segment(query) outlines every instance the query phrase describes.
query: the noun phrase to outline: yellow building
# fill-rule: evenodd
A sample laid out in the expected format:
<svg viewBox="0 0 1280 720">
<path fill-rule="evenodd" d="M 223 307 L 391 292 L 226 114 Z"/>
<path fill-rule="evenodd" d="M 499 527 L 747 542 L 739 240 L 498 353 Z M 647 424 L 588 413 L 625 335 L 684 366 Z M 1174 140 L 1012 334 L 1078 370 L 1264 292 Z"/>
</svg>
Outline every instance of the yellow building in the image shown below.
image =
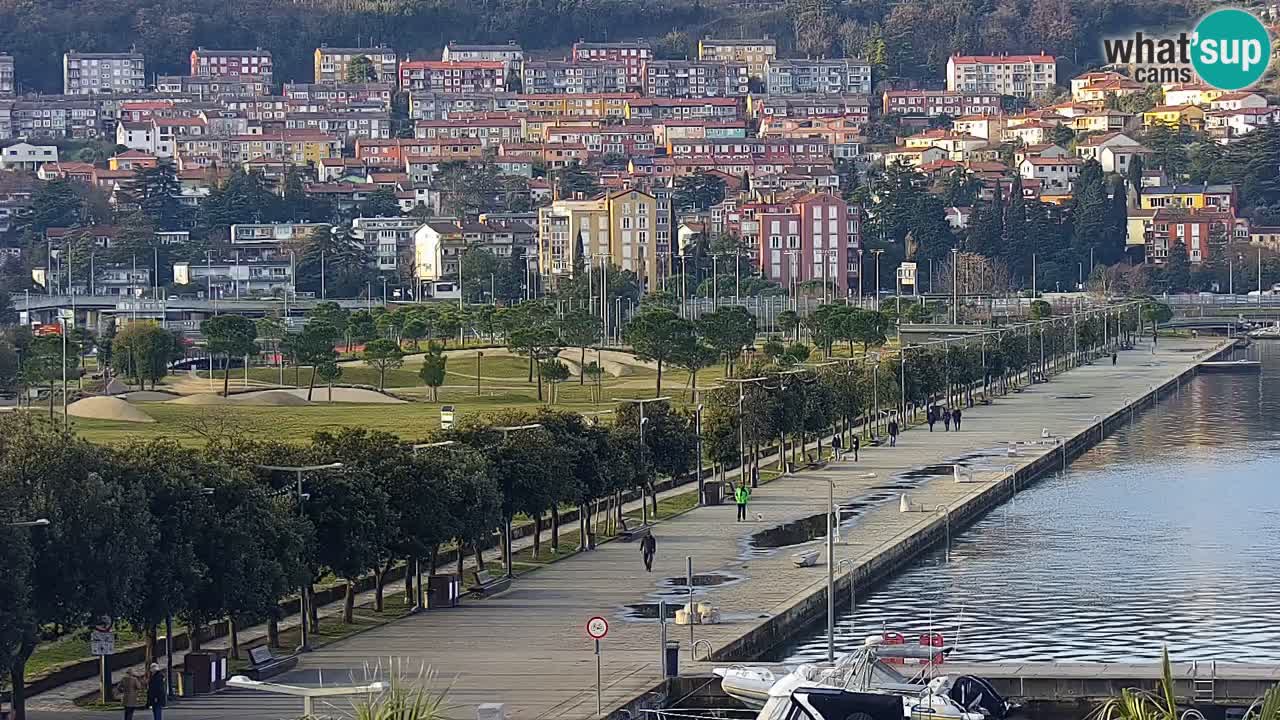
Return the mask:
<svg viewBox="0 0 1280 720">
<path fill-rule="evenodd" d="M 610 222 L 607 202 L 602 198 L 587 200 L 557 200 L 550 205 L 539 209 L 538 238 L 538 252 L 539 266 L 554 286 L 562 279 L 571 277 L 579 252 L 589 255 L 599 252 L 607 252 L 609 245 Z M 582 262 L 583 266 L 587 265 L 585 257 Z"/>
<path fill-rule="evenodd" d="M 1143 126 L 1148 128 L 1157 124 L 1162 124 L 1174 127 L 1185 125 L 1194 130 L 1200 130 L 1204 127 L 1205 111 L 1196 105 L 1187 104 L 1178 106 L 1157 106 L 1143 113 Z"/>
<path fill-rule="evenodd" d="M 1233 186 L 1224 184 L 1220 185 L 1200 184 L 1144 188 L 1140 198 L 1140 207 L 1144 210 L 1153 210 L 1163 208 L 1172 208 L 1233 210 L 1235 203 L 1235 191 Z"/>
<path fill-rule="evenodd" d="M 256 160 L 279 160 L 299 164 L 318 166 L 321 160 L 342 156 L 342 141 L 338 137 L 311 130 L 282 130 L 256 135 L 243 135 L 230 138 L 227 146 L 232 161 L 245 162 Z"/>
<path fill-rule="evenodd" d="M 574 94 L 541 94 L 519 95 L 518 104 L 529 113 L 537 116 L 592 118 L 615 117 L 626 117 L 628 110 L 628 101 L 640 96 L 634 93 L 578 93 Z"/>
<path fill-rule="evenodd" d="M 699 59 L 705 61 L 730 62 L 747 64 L 749 76 L 764 79 L 768 62 L 777 58 L 777 41 L 768 38 L 752 39 L 717 39 L 707 38 L 699 41 Z"/>
<path fill-rule="evenodd" d="M 608 196 L 607 201 L 610 226 L 609 247 L 608 251 L 613 263 L 624 270 L 631 270 L 641 279 L 645 289 L 656 289 L 661 273 L 657 254 L 658 200 L 654 196 L 640 190 L 630 189 L 616 192 Z"/>
<path fill-rule="evenodd" d="M 348 81 L 348 69 L 351 61 L 358 57 L 370 59 L 373 77 L 369 81 L 395 85 L 397 81 L 397 55 L 395 51 L 385 46 L 366 48 L 333 48 L 323 45 L 315 50 L 313 65 L 315 83 L 344 83 Z"/>
<path fill-rule="evenodd" d="M 653 195 L 636 190 L 623 190 L 612 194 L 588 200 L 559 200 L 539 210 L 538 244 L 539 264 L 553 284 L 572 276 L 579 252 L 583 254 L 580 265 L 598 267 L 607 262 L 616 267 L 636 273 L 648 289 L 655 287 L 661 274 L 657 253 L 658 201 Z"/>
</svg>

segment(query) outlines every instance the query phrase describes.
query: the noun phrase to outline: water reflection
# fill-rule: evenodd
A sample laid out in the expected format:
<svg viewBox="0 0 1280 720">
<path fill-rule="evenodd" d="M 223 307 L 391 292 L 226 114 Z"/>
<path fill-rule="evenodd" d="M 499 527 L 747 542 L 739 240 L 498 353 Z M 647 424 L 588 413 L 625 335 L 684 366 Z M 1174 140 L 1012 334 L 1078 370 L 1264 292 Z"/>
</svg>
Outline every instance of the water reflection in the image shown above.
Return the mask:
<svg viewBox="0 0 1280 720">
<path fill-rule="evenodd" d="M 1262 375 L 1203 375 L 1074 462 L 1066 474 L 1042 481 L 953 540 L 950 565 L 942 565 L 941 549 L 860 600 L 855 624 L 846 612 L 838 627 L 838 641 L 845 652 L 882 627 L 913 635 L 934 628 L 958 643 L 954 659 L 996 661 L 1145 661 L 1157 659 L 1166 644 L 1175 658 L 1280 662 L 1280 424 L 1280 345 L 1262 344 L 1248 352 L 1265 363 Z M 825 658 L 825 627 L 777 655 L 791 663 Z"/>
</svg>

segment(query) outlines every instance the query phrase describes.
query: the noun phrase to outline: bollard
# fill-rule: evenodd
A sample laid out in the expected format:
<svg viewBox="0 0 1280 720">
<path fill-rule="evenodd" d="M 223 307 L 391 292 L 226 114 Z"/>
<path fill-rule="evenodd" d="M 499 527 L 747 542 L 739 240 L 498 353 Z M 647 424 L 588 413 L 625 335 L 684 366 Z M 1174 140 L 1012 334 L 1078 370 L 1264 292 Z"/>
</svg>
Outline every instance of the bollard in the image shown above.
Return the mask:
<svg viewBox="0 0 1280 720">
<path fill-rule="evenodd" d="M 680 644 L 679 640 L 670 640 L 666 642 L 664 649 L 665 656 L 664 669 L 664 677 L 671 678 L 679 677 L 679 662 Z"/>
</svg>

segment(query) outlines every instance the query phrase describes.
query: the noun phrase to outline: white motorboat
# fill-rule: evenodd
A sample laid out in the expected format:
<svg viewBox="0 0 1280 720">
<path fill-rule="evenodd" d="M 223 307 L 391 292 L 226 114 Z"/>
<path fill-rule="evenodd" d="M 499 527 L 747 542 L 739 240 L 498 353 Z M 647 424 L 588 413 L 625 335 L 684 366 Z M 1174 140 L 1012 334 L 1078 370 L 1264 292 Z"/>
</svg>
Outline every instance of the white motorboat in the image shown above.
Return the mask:
<svg viewBox="0 0 1280 720">
<path fill-rule="evenodd" d="M 789 707 L 791 694 L 800 688 L 823 688 L 848 691 L 863 695 L 896 697 L 901 706 L 900 720 L 1002 720 L 1011 708 L 984 679 L 967 676 L 952 677 L 945 675 L 930 678 L 926 677 L 943 659 L 951 648 L 935 644 L 923 645 L 885 644 L 882 636 L 869 637 L 863 648 L 841 658 L 829 669 L 806 663 L 780 677 L 768 668 L 739 666 L 715 669 L 725 693 L 751 708 L 761 709 L 756 720 L 776 720 L 781 709 Z M 915 672 L 909 676 L 897 669 L 908 667 L 907 663 L 914 663 Z M 900 642 L 901 636 L 889 635 Z"/>
</svg>

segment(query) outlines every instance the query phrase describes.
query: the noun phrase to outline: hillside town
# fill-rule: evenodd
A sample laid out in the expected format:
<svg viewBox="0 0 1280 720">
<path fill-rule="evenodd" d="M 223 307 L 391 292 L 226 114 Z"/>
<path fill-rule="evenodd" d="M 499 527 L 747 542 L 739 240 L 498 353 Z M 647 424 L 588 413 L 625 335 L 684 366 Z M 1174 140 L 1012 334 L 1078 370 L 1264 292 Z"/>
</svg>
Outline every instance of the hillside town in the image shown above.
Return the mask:
<svg viewBox="0 0 1280 720">
<path fill-rule="evenodd" d="M 1051 55 L 953 55 L 934 87 L 873 77 L 873 62 L 851 58 L 781 57 L 774 39 L 700 39 L 696 59 L 658 59 L 647 41 L 576 42 L 563 59 L 534 59 L 517 44 L 446 44 L 438 59 L 407 58 L 388 47 L 317 47 L 309 82 L 278 81 L 267 49 L 191 49 L 189 75 L 151 76 L 142 53 L 65 52 L 62 95 L 20 95 L 22 68 L 0 51 L 0 227 L 6 274 L 49 294 L 207 293 L 215 297 L 389 293 L 394 299 L 456 298 L 469 252 L 485 256 L 472 268 L 488 286 L 472 299 L 520 298 L 597 264 L 617 267 L 645 294 L 666 291 L 688 257 L 733 255 L 738 270 L 749 263 L 753 292 L 817 286 L 840 297 L 892 288 L 898 263 L 943 261 L 954 247 L 1005 263 L 1005 287 L 1081 287 L 1097 266 L 1121 262 L 1167 272 L 1148 277 L 1176 289 L 1218 289 L 1216 279 L 1195 280 L 1195 271 L 1247 244 L 1274 251 L 1280 241 L 1280 221 L 1261 182 L 1246 182 L 1228 156 L 1245 140 L 1274 148 L 1280 111 L 1263 92 L 1228 92 L 1197 84 L 1143 86 L 1117 67 L 1062 78 Z M 306 272 L 324 254 L 355 261 Z M 1027 238 L 1014 238 L 1013 206 Z M 516 278 L 502 294 L 499 276 Z"/>
</svg>

